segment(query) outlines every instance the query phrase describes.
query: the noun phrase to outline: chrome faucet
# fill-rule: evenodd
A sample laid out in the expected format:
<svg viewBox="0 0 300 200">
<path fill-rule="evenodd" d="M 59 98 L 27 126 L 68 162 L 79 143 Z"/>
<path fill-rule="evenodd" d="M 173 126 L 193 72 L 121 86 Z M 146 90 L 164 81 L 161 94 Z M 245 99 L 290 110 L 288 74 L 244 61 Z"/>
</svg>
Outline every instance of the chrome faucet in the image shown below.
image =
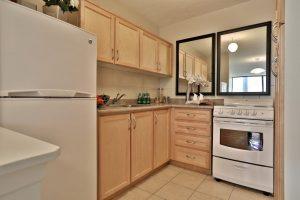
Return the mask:
<svg viewBox="0 0 300 200">
<path fill-rule="evenodd" d="M 122 98 L 127 95 L 123 94 L 120 95 L 120 93 L 117 93 L 116 97 L 112 100 L 111 104 L 114 104 L 120 101 L 121 99 Z"/>
</svg>

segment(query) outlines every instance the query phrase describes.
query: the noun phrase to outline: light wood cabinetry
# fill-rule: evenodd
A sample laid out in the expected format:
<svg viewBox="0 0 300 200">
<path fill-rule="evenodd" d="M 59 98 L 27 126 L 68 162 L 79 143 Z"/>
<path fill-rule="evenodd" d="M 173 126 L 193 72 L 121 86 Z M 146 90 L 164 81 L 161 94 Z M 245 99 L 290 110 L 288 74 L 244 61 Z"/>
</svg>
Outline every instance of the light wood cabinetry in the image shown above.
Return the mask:
<svg viewBox="0 0 300 200">
<path fill-rule="evenodd" d="M 158 43 L 158 72 L 165 75 L 171 75 L 172 73 L 171 68 L 172 60 L 171 62 L 172 56 L 171 58 L 172 49 L 170 44 L 160 40 Z"/>
<path fill-rule="evenodd" d="M 202 75 L 207 81 L 208 77 L 208 69 L 207 64 L 202 64 L 202 68 L 201 66 L 202 70 Z"/>
<path fill-rule="evenodd" d="M 131 180 L 134 181 L 140 178 L 150 172 L 153 168 L 153 114 L 152 110 L 147 112 L 135 113 L 131 114 L 132 123 L 133 123 L 132 127 L 131 144 Z"/>
<path fill-rule="evenodd" d="M 110 63 L 114 63 L 114 40 L 115 17 L 111 14 L 92 4 L 88 2 L 85 2 L 83 9 L 84 16 L 84 20 L 82 20 L 82 22 L 81 27 L 90 32 L 95 34 L 97 37 L 97 59 L 101 61 L 109 62 Z"/>
<path fill-rule="evenodd" d="M 141 69 L 148 70 L 148 71 L 157 72 L 158 70 L 158 42 L 157 38 L 152 35 L 147 33 L 147 32 L 142 31 L 140 39 L 140 48 L 141 52 L 140 53 L 140 65 Z"/>
<path fill-rule="evenodd" d="M 156 74 L 172 76 L 172 44 L 152 34 L 138 26 L 137 26 L 132 23 L 101 8 L 97 5 L 87 0 L 82 0 L 80 8 L 81 27 L 90 32 L 96 34 L 98 42 L 97 60 L 111 63 L 142 70 L 156 73 Z"/>
<path fill-rule="evenodd" d="M 211 110 L 207 109 L 199 109 L 173 108 L 171 113 L 169 108 L 138 112 L 133 112 L 126 114 L 117 114 L 102 116 L 98 118 L 99 142 L 99 188 L 99 200 L 108 199 L 113 197 L 124 188 L 134 185 L 143 178 L 166 163 L 171 159 L 180 163 L 199 168 L 204 169 L 204 172 L 209 174 L 211 169 L 211 123 L 212 119 Z"/>
<path fill-rule="evenodd" d="M 179 78 L 184 79 L 186 75 L 185 64 L 185 52 L 180 50 L 179 51 Z"/>
<path fill-rule="evenodd" d="M 154 168 L 156 168 L 160 166 L 169 161 L 170 133 L 170 113 L 168 109 L 164 110 L 154 111 Z"/>
<path fill-rule="evenodd" d="M 121 114 L 123 115 L 104 116 L 99 118 L 99 171 L 100 169 L 99 178 L 99 188 L 101 199 L 103 199 L 113 194 L 126 186 L 130 184 L 130 114 Z"/>
<path fill-rule="evenodd" d="M 185 68 L 187 77 L 189 75 L 193 75 L 194 73 L 194 57 L 191 55 L 186 53 L 185 56 Z"/>
<path fill-rule="evenodd" d="M 211 110 L 186 109 L 180 108 L 175 108 L 172 112 L 173 114 L 172 119 L 173 119 L 172 123 L 173 125 L 171 137 L 172 145 L 171 143 L 172 154 L 171 159 L 179 162 L 183 164 L 187 164 L 198 168 L 204 171 L 209 174 L 211 173 L 211 153 L 212 131 L 212 115 Z"/>
<path fill-rule="evenodd" d="M 139 41 L 140 35 L 140 29 L 132 24 L 126 21 L 119 18 L 116 18 L 116 33 L 115 46 L 116 50 L 115 55 L 115 63 L 118 64 L 136 68 L 139 68 L 139 59 L 140 45 Z"/>
<path fill-rule="evenodd" d="M 202 75 L 202 63 L 200 59 L 196 58 L 195 58 L 194 73 L 196 75 Z"/>
<path fill-rule="evenodd" d="M 204 151 L 200 151 L 189 148 L 179 147 L 181 146 L 175 146 L 174 149 L 174 159 L 181 162 L 188 164 L 194 165 L 205 169 L 210 169 L 211 167 L 211 154 Z"/>
</svg>

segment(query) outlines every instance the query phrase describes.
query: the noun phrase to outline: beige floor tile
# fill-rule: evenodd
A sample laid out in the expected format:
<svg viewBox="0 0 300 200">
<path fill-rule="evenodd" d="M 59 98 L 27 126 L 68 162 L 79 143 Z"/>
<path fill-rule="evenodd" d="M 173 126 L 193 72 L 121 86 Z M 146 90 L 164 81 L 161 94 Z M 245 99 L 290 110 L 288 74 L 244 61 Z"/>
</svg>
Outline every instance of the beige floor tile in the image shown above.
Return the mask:
<svg viewBox="0 0 300 200">
<path fill-rule="evenodd" d="M 207 176 L 197 173 L 185 173 L 185 171 L 183 171 L 170 181 L 172 181 L 174 183 L 184 186 L 193 190 L 195 190 L 201 183 L 206 177 Z"/>
<path fill-rule="evenodd" d="M 148 199 L 151 195 L 151 194 L 138 188 L 134 188 L 132 189 L 120 196 L 121 197 L 115 198 L 118 200 L 144 200 Z"/>
<path fill-rule="evenodd" d="M 156 174 L 152 176 L 158 177 L 160 179 L 167 181 L 169 181 L 177 175 L 182 171 L 182 169 L 171 165 L 168 165 Z"/>
<path fill-rule="evenodd" d="M 201 175 L 207 177 L 207 175 L 202 174 L 199 172 L 194 171 L 185 169 L 184 168 L 182 172 L 190 175 L 196 176 L 197 175 Z"/>
<path fill-rule="evenodd" d="M 192 195 L 193 191 L 193 190 L 187 188 L 170 182 L 162 188 L 156 193 L 156 195 L 162 198 L 164 198 L 168 200 L 186 200 Z"/>
<path fill-rule="evenodd" d="M 198 192 L 205 193 L 205 194 L 220 198 L 221 199 L 228 200 L 232 191 L 234 187 L 230 184 L 223 182 L 218 182 L 211 178 L 212 177 L 207 177 L 200 185 L 197 189 Z"/>
<path fill-rule="evenodd" d="M 207 195 L 199 192 L 195 192 L 191 197 L 189 200 L 220 200 L 219 198 Z"/>
<path fill-rule="evenodd" d="M 138 184 L 137 187 L 148 192 L 153 193 L 154 193 L 164 186 L 164 185 L 168 183 L 168 179 L 167 181 L 164 177 L 162 179 L 161 177 L 163 176 L 152 176 L 150 177 L 144 181 Z"/>
<path fill-rule="evenodd" d="M 148 199 L 146 200 L 164 200 L 164 198 L 159 197 L 155 195 L 153 195 Z"/>
<path fill-rule="evenodd" d="M 230 197 L 230 200 L 270 200 L 274 198 L 270 196 L 270 197 L 263 195 L 262 192 L 257 191 L 246 188 L 239 187 L 235 187 Z"/>
</svg>

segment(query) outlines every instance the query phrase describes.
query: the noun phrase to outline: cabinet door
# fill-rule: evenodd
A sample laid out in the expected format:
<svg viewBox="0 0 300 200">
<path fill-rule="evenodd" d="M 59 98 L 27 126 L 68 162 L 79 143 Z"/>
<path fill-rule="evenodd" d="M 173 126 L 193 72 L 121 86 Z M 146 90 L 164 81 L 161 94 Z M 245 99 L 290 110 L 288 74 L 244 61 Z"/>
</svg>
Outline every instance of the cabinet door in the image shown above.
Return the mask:
<svg viewBox="0 0 300 200">
<path fill-rule="evenodd" d="M 110 63 L 114 63 L 114 27 L 115 17 L 111 14 L 99 8 L 94 5 L 87 2 L 85 2 L 84 5 L 84 12 L 83 17 L 84 15 L 83 23 L 82 25 L 84 29 L 95 34 L 97 37 L 97 59 L 101 61 L 109 62 Z"/>
<path fill-rule="evenodd" d="M 171 75 L 172 71 L 171 70 L 171 52 L 172 50 L 171 45 L 165 42 L 161 41 L 159 41 L 158 48 L 158 72 L 165 75 Z"/>
<path fill-rule="evenodd" d="M 169 161 L 169 153 L 170 133 L 169 135 L 170 128 L 169 121 L 170 117 L 169 110 L 161 110 L 159 111 L 155 111 L 154 114 L 154 168 L 156 168 Z"/>
<path fill-rule="evenodd" d="M 100 157 L 99 162 L 100 172 L 99 176 L 100 184 L 100 188 L 101 200 L 113 194 L 126 186 L 130 184 L 130 114 L 124 114 L 122 115 L 104 116 L 99 118 L 99 153 Z"/>
<path fill-rule="evenodd" d="M 140 56 L 140 68 L 148 71 L 157 72 L 158 68 L 158 42 L 156 38 L 157 37 L 152 36 L 152 35 L 145 32 L 143 32 L 141 33 L 140 44 L 140 51 L 141 49 Z"/>
<path fill-rule="evenodd" d="M 119 18 L 116 18 L 116 42 L 115 63 L 118 64 L 130 67 L 139 68 L 139 58 L 140 44 L 139 40 L 140 36 L 140 32 L 139 28 Z"/>
<path fill-rule="evenodd" d="M 194 58 L 193 56 L 186 53 L 185 62 L 186 71 L 187 75 L 186 73 L 187 76 L 192 75 L 193 75 L 194 71 Z"/>
<path fill-rule="evenodd" d="M 206 64 L 202 64 L 202 74 L 203 78 L 207 80 L 208 76 L 208 72 L 207 65 Z"/>
<path fill-rule="evenodd" d="M 153 111 L 146 112 L 136 113 L 131 114 L 132 122 L 131 149 L 131 180 L 134 181 L 148 173 L 153 169 Z"/>
<path fill-rule="evenodd" d="M 184 78 L 186 74 L 185 67 L 185 52 L 180 50 L 179 51 L 179 78 L 185 79 Z"/>
<path fill-rule="evenodd" d="M 194 75 L 200 75 L 201 77 L 202 73 L 202 64 L 200 59 L 196 58 L 195 57 L 194 71 Z"/>
</svg>

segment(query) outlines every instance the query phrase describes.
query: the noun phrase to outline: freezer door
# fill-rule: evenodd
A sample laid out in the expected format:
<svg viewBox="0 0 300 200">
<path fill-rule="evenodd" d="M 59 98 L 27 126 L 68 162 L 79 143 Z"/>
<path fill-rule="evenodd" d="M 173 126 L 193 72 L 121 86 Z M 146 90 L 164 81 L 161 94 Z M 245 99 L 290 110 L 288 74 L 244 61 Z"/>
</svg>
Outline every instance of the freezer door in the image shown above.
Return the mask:
<svg viewBox="0 0 300 200">
<path fill-rule="evenodd" d="M 96 99 L 46 99 L 7 99 L 0 99 L 0 126 L 22 133 L 59 146 L 61 150 L 61 154 L 58 158 L 47 165 L 46 176 L 43 182 L 42 200 L 97 200 L 97 127 L 96 123 L 97 119 L 96 103 Z"/>
<path fill-rule="evenodd" d="M 6 91 L 41 90 L 54 89 L 78 91 L 91 94 L 96 95 L 96 67 L 97 63 L 96 52 L 97 41 L 95 36 L 67 23 L 58 20 L 54 18 L 19 5 L 5 0 L 0 0 L 0 7 L 0 91 Z"/>
</svg>

